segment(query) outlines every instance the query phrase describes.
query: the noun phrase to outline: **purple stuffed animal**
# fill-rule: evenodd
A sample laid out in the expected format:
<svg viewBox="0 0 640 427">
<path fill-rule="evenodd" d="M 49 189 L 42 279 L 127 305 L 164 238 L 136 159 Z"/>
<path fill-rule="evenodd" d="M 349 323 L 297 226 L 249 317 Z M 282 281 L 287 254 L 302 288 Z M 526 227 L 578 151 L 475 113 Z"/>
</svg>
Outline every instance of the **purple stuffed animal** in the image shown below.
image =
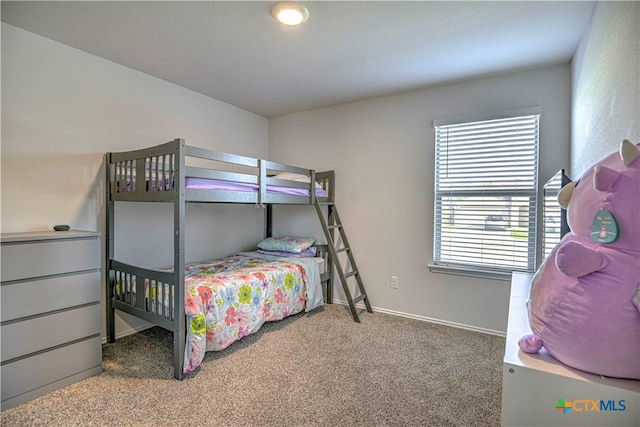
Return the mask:
<svg viewBox="0 0 640 427">
<path fill-rule="evenodd" d="M 570 231 L 554 249 L 537 271 L 531 283 L 530 296 L 527 303 L 532 334 L 520 339 L 519 346 L 524 352 L 535 353 L 543 346 L 554 358 L 571 367 L 603 376 L 640 380 L 640 146 L 626 140 L 621 144 L 619 153 L 613 153 L 590 169 L 576 182 L 569 183 L 559 192 L 558 199 L 562 207 L 566 209 Z"/>
</svg>

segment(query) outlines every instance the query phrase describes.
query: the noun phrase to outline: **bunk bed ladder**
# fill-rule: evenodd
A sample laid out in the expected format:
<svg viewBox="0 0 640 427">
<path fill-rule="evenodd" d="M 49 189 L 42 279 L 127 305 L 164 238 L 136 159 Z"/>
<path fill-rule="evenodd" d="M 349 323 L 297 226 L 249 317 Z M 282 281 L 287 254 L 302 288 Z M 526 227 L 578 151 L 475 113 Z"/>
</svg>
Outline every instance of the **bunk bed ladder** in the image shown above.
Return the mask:
<svg viewBox="0 0 640 427">
<path fill-rule="evenodd" d="M 359 323 L 360 321 L 356 306 L 360 301 L 364 302 L 367 312 L 371 313 L 372 309 L 361 278 L 350 246 L 349 245 L 345 231 L 334 202 L 330 197 L 328 202 L 321 202 L 316 198 L 314 204 L 327 241 L 327 243 L 336 271 L 341 283 L 351 311 L 354 321 Z M 355 278 L 357 285 L 352 293 L 347 281 L 351 277 Z M 344 252 L 347 255 L 343 265 L 338 255 Z M 322 205 L 326 205 L 328 210 L 326 221 L 323 211 Z M 336 229 L 338 232 L 338 239 L 334 239 Z"/>
</svg>

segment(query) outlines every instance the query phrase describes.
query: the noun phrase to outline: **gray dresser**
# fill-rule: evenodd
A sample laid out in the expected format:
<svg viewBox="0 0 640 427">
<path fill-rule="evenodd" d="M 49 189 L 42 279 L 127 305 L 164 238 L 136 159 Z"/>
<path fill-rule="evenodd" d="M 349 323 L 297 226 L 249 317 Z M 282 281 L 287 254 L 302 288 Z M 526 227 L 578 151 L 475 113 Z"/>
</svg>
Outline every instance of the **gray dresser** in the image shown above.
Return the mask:
<svg viewBox="0 0 640 427">
<path fill-rule="evenodd" d="M 100 373 L 102 369 L 101 334 L 101 314 L 100 233 L 72 230 L 61 232 L 2 233 L 1 238 L 1 284 L 0 289 L 1 311 L 1 410 L 7 409 L 78 381 Z"/>
</svg>

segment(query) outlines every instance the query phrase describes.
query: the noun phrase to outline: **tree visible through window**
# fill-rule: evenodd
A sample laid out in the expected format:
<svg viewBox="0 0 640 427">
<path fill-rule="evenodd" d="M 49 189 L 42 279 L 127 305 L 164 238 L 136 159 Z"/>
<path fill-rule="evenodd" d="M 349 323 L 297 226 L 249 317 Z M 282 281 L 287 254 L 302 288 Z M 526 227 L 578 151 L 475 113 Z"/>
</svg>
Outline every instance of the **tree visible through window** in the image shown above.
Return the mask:
<svg viewBox="0 0 640 427">
<path fill-rule="evenodd" d="M 533 271 L 535 264 L 535 241 L 539 112 L 527 111 L 491 119 L 451 123 L 435 123 L 436 143 L 434 239 L 434 263 L 438 265 L 486 270 L 512 270 Z"/>
</svg>

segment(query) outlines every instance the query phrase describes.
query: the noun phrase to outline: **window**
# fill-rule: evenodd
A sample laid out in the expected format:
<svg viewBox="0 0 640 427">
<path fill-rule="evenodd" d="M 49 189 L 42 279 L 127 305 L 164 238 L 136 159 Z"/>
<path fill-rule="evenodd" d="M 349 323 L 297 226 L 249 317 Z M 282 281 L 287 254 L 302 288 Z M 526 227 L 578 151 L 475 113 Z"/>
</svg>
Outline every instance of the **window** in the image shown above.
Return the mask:
<svg viewBox="0 0 640 427">
<path fill-rule="evenodd" d="M 534 271 L 536 255 L 535 245 L 538 149 L 539 109 L 531 109 L 494 117 L 452 123 L 435 122 L 436 151 L 435 158 L 434 264 L 445 268 L 491 272 Z"/>
</svg>

